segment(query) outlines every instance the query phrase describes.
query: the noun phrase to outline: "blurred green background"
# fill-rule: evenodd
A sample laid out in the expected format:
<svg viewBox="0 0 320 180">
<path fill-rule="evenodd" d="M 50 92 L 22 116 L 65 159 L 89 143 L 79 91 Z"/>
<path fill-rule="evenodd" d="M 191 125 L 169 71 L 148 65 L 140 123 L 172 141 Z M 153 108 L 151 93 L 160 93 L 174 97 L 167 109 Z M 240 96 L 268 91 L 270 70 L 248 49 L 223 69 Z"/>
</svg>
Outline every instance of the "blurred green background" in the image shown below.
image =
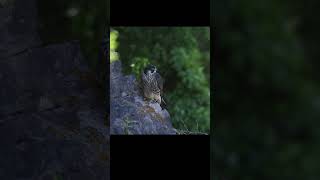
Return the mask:
<svg viewBox="0 0 320 180">
<path fill-rule="evenodd" d="M 320 72 L 318 68 L 320 64 L 318 47 L 320 27 L 318 18 L 320 1 L 311 0 L 301 1 L 281 1 L 273 0 L 265 1 L 243 0 L 231 0 L 223 1 L 214 1 L 213 11 L 214 39 L 214 83 L 217 88 L 214 95 L 213 122 L 212 138 L 213 180 L 228 180 L 241 179 L 248 180 L 301 179 L 312 180 L 320 178 L 320 133 L 319 129 L 320 123 Z"/>
<path fill-rule="evenodd" d="M 100 85 L 100 87 L 105 87 L 106 77 L 106 58 L 102 52 L 102 44 L 104 40 L 108 35 L 109 13 L 108 15 L 110 0 L 97 0 L 93 1 L 81 0 L 67 0 L 69 1 L 61 0 L 50 1 L 42 0 L 37 0 L 39 23 L 39 31 L 41 38 L 45 44 L 61 43 L 76 40 L 80 42 L 81 49 L 86 61 L 93 72 L 97 74 Z"/>
<path fill-rule="evenodd" d="M 110 50 L 111 48 L 110 59 L 111 62 L 118 59 L 122 61 L 125 74 L 135 74 L 138 80 L 140 77 L 140 72 L 149 63 L 156 65 L 160 73 L 165 80 L 164 89 L 164 95 L 168 110 L 171 116 L 174 127 L 182 131 L 187 131 L 209 133 L 210 129 L 210 33 L 209 27 L 113 27 L 110 33 Z"/>
</svg>

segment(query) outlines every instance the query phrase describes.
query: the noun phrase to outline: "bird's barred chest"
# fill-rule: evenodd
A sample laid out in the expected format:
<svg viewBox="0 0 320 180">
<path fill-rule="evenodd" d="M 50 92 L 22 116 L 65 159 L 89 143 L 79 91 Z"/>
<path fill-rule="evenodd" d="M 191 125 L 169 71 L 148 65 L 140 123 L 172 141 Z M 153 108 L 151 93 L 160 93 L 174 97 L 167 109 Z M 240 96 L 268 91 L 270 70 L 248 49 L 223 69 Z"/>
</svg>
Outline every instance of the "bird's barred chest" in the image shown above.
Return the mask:
<svg viewBox="0 0 320 180">
<path fill-rule="evenodd" d="M 147 76 L 147 82 L 145 83 L 147 87 L 146 88 L 150 89 L 152 92 L 158 95 L 160 95 L 160 90 L 158 86 L 157 82 L 155 78 L 151 76 Z"/>
</svg>

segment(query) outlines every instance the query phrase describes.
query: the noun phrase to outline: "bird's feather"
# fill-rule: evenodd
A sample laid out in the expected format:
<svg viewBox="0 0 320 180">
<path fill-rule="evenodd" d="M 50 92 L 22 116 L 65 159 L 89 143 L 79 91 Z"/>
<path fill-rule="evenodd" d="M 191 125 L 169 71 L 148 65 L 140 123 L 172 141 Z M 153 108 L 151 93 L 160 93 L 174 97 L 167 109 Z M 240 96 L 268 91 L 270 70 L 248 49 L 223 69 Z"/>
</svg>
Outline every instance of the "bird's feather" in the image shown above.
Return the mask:
<svg viewBox="0 0 320 180">
<path fill-rule="evenodd" d="M 163 91 L 163 83 L 164 83 L 163 79 L 158 72 L 157 74 L 156 72 L 155 76 L 157 84 L 157 86 L 160 90 L 161 95 Z"/>
</svg>

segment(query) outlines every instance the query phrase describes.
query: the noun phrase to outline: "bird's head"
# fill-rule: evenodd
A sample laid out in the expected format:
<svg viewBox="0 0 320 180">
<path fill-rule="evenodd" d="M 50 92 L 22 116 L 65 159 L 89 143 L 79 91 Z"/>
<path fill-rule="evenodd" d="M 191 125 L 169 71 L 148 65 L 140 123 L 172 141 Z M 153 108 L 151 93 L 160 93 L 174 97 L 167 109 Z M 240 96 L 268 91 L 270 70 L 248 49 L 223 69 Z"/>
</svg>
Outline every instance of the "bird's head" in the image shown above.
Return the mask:
<svg viewBox="0 0 320 180">
<path fill-rule="evenodd" d="M 155 66 L 150 64 L 146 66 L 144 70 L 144 73 L 147 74 L 153 74 L 157 72 L 157 70 Z"/>
</svg>

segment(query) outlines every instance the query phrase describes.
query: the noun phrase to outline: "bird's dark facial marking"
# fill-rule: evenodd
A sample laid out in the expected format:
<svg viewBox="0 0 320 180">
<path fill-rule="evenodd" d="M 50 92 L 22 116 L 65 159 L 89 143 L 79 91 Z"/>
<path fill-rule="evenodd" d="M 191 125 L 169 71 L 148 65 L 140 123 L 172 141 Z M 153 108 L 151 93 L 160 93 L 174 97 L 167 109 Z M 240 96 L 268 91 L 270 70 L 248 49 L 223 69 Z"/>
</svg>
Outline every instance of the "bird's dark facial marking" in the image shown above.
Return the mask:
<svg viewBox="0 0 320 180">
<path fill-rule="evenodd" d="M 155 73 L 156 69 L 157 68 L 153 65 L 150 64 L 148 65 L 147 66 L 144 70 L 144 72 L 146 75 L 149 70 L 150 72 L 151 73 Z"/>
</svg>

